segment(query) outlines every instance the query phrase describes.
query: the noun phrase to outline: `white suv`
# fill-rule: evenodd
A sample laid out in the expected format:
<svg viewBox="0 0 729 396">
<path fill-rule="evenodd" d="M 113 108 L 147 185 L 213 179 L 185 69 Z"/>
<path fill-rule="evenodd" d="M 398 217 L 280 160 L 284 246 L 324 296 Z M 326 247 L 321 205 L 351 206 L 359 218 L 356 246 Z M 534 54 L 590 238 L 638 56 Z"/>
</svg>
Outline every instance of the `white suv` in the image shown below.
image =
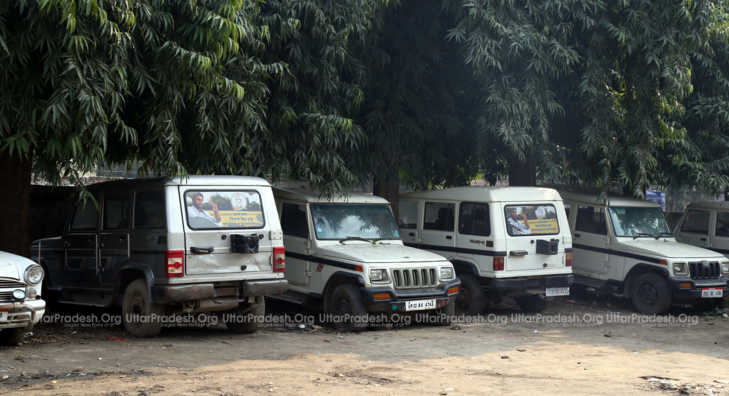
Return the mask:
<svg viewBox="0 0 729 396">
<path fill-rule="evenodd" d="M 400 236 L 388 201 L 380 197 L 362 194 L 352 194 L 327 198 L 314 193 L 280 189 L 274 189 L 282 224 L 287 255 L 286 277 L 290 289 L 282 298 L 298 303 L 322 308 L 325 313 L 342 316 L 352 314 L 368 317 L 367 313 L 397 314 L 420 313 L 416 318 L 429 316 L 447 320 L 453 313 L 453 305 L 460 283 L 456 278 L 452 264 L 441 256 L 426 251 L 404 246 Z M 350 328 L 364 327 L 365 323 L 354 323 L 342 320 L 341 327 Z"/>
<path fill-rule="evenodd" d="M 600 197 L 592 195 L 562 192 L 569 214 L 574 240 L 574 261 L 575 283 L 606 291 L 629 298 L 638 312 L 650 314 L 662 313 L 668 310 L 673 302 L 699 303 L 709 301 L 721 301 L 721 297 L 726 293 L 729 276 L 729 261 L 723 256 L 710 250 L 678 242 L 672 235 L 659 205 L 648 201 L 616 197 Z"/>
<path fill-rule="evenodd" d="M 457 307 L 464 312 L 474 314 L 483 311 L 490 300 L 496 300 L 503 296 L 513 297 L 525 311 L 541 311 L 545 305 L 544 297 L 568 295 L 572 279 L 571 254 L 572 240 L 560 195 L 554 189 L 530 187 L 459 187 L 433 191 L 407 193 L 400 196 L 399 227 L 406 245 L 429 250 L 443 255 L 453 262 L 457 273 L 463 284 Z"/>
</svg>

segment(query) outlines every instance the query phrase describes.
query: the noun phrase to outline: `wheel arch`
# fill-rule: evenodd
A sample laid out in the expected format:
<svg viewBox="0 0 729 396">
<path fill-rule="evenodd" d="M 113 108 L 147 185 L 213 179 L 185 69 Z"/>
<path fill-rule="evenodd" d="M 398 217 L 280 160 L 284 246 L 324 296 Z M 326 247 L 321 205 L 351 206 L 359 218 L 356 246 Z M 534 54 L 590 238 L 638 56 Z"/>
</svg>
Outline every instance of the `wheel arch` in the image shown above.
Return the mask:
<svg viewBox="0 0 729 396">
<path fill-rule="evenodd" d="M 338 286 L 342 284 L 352 284 L 359 287 L 364 287 L 365 283 L 364 278 L 360 275 L 355 274 L 343 271 L 337 271 L 330 277 L 325 286 L 322 294 L 323 304 L 325 312 L 329 310 L 329 296 L 331 292 Z"/>
<path fill-rule="evenodd" d="M 667 279 L 669 276 L 668 269 L 664 267 L 658 267 L 658 266 L 646 263 L 638 263 L 631 268 L 626 275 L 624 279 L 623 286 L 623 294 L 629 297 L 629 294 L 632 289 L 633 283 L 636 278 L 643 273 L 652 272 L 662 276 L 662 277 Z"/>
</svg>

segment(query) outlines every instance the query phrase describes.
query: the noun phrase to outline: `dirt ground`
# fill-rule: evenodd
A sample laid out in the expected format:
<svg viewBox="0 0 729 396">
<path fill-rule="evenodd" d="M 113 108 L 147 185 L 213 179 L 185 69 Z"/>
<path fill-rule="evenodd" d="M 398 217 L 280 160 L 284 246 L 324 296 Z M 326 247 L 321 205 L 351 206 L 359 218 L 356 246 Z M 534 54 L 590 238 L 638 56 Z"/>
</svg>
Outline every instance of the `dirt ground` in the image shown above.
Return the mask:
<svg viewBox="0 0 729 396">
<path fill-rule="evenodd" d="M 677 309 L 668 317 L 635 316 L 629 308 L 618 301 L 583 299 L 577 301 L 566 299 L 551 302 L 542 316 L 526 316 L 507 306 L 483 316 L 478 323 L 463 323 L 442 327 L 409 327 L 340 334 L 308 323 L 309 317 L 276 305 L 272 312 L 280 318 L 288 314 L 291 320 L 285 325 L 264 329 L 253 335 L 234 335 L 222 328 L 171 328 L 155 339 L 132 339 L 118 326 L 81 326 L 77 324 L 43 324 L 35 328 L 33 337 L 20 347 L 0 349 L 0 393 L 54 395 L 296 394 L 461 395 L 493 393 L 512 394 L 542 393 L 579 394 L 631 394 L 644 393 L 729 395 L 729 319 L 717 310 L 711 315 L 698 315 L 687 309 Z M 76 311 L 81 313 L 101 315 L 104 311 Z"/>
</svg>

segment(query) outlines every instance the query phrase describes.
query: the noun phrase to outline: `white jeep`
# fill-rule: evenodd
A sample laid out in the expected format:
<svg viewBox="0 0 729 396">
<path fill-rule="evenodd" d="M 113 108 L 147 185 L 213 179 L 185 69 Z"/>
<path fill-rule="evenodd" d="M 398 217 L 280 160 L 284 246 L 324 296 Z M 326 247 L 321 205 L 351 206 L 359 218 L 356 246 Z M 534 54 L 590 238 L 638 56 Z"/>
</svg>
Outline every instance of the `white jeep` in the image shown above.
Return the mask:
<svg viewBox="0 0 729 396">
<path fill-rule="evenodd" d="M 301 304 L 322 308 L 325 313 L 338 317 L 341 327 L 350 328 L 364 327 L 367 323 L 345 320 L 348 314 L 366 317 L 368 313 L 391 314 L 420 313 L 409 317 L 426 317 L 433 313 L 443 314 L 429 316 L 445 319 L 453 314 L 453 305 L 460 286 L 451 263 L 439 255 L 403 245 L 388 200 L 373 195 L 357 194 L 327 198 L 314 193 L 280 189 L 273 189 L 281 219 L 287 253 L 286 279 L 289 283 L 289 291 L 282 298 Z M 439 320 L 427 319 L 434 323 Z"/>
<path fill-rule="evenodd" d="M 675 301 L 697 304 L 720 301 L 727 291 L 727 281 L 729 277 L 729 262 L 724 256 L 710 250 L 678 242 L 672 235 L 659 205 L 650 201 L 608 196 L 603 198 L 593 195 L 561 192 L 568 210 L 573 237 L 575 283 L 606 291 L 629 298 L 637 311 L 648 314 L 665 313 Z"/>
</svg>

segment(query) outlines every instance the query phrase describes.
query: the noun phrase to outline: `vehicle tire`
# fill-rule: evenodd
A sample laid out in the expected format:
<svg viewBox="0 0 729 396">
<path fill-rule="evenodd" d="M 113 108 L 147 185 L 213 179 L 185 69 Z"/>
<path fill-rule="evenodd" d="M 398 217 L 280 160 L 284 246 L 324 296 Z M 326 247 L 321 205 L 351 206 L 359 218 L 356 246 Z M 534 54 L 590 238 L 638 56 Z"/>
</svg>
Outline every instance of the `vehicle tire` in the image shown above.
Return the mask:
<svg viewBox="0 0 729 396">
<path fill-rule="evenodd" d="M 227 312 L 228 320 L 224 321 L 228 329 L 236 333 L 243 334 L 250 334 L 256 332 L 258 328 L 257 318 L 265 315 L 265 299 L 262 297 L 257 297 L 256 302 L 246 307 Z"/>
<path fill-rule="evenodd" d="M 633 306 L 637 311 L 643 314 L 660 314 L 668 311 L 672 303 L 672 297 L 671 292 L 665 280 L 662 276 L 652 272 L 647 272 L 638 275 L 631 283 L 631 291 L 630 295 Z"/>
<path fill-rule="evenodd" d="M 544 297 L 540 295 L 527 295 L 514 298 L 522 311 L 529 313 L 538 313 L 543 311 L 546 307 L 546 301 Z"/>
<path fill-rule="evenodd" d="M 160 333 L 162 325 L 160 320 L 155 320 L 155 316 L 159 316 L 163 314 L 164 310 L 164 306 L 152 303 L 145 280 L 141 279 L 137 279 L 128 284 L 123 295 L 122 308 L 122 320 L 125 330 L 134 336 L 139 337 L 153 337 Z"/>
<path fill-rule="evenodd" d="M 331 325 L 338 330 L 343 331 L 360 331 L 367 328 L 368 324 L 366 320 L 365 321 L 367 312 L 363 302 L 359 288 L 351 284 L 343 284 L 334 288 L 328 298 L 328 313 L 334 315 L 338 316 Z M 345 317 L 349 314 L 349 318 Z"/>
<path fill-rule="evenodd" d="M 477 278 L 471 274 L 464 274 L 459 276 L 461 283 L 460 291 L 456 298 L 455 311 L 462 314 L 475 315 L 484 311 L 487 305 L 486 294 Z"/>
<path fill-rule="evenodd" d="M 2 340 L 2 344 L 8 346 L 17 346 L 21 345 L 24 339 L 27 332 L 31 331 L 32 327 L 24 327 L 20 328 L 13 328 L 2 330 L 0 333 L 0 337 Z"/>
</svg>

